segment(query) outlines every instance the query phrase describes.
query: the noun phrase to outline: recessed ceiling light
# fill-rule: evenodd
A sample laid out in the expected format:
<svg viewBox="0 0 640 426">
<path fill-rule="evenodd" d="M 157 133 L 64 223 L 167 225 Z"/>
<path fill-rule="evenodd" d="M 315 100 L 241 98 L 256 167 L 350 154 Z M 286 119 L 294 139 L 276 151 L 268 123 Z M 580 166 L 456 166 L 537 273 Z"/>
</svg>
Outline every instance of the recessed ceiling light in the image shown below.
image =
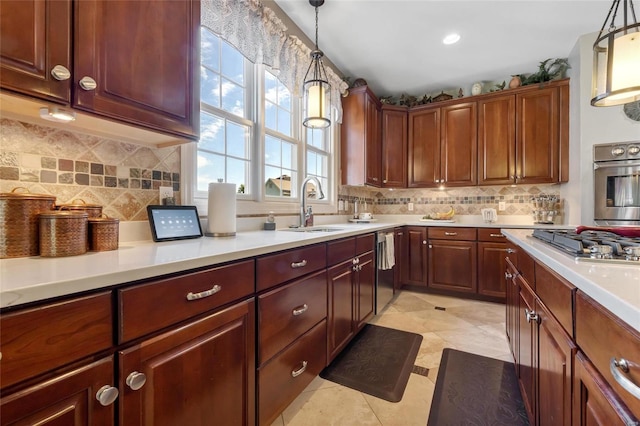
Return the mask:
<svg viewBox="0 0 640 426">
<path fill-rule="evenodd" d="M 461 37 L 460 35 L 456 33 L 453 33 L 448 35 L 442 40 L 445 45 L 448 45 L 453 44 L 459 41 Z"/>
<path fill-rule="evenodd" d="M 76 116 L 75 111 L 71 111 L 55 106 L 50 107 L 44 107 L 40 108 L 40 117 L 46 120 L 57 122 L 70 122 L 75 120 Z"/>
</svg>

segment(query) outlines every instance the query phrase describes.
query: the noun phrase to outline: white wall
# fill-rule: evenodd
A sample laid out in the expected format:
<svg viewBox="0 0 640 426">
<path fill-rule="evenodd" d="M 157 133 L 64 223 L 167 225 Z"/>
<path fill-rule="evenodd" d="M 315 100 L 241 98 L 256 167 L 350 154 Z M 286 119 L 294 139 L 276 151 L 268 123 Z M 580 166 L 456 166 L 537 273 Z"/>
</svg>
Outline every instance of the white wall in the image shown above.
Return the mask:
<svg viewBox="0 0 640 426">
<path fill-rule="evenodd" d="M 593 145 L 597 144 L 640 140 L 640 123 L 625 117 L 622 106 L 602 107 L 594 107 L 590 105 L 591 93 L 591 76 L 593 64 L 593 45 L 598 33 L 591 33 L 580 37 L 569 56 L 571 67 L 567 74 L 571 78 L 570 89 L 571 104 L 570 109 L 570 170 L 569 183 L 561 185 L 560 196 L 565 199 L 565 222 L 572 224 L 593 224 L 594 213 L 593 180 Z"/>
</svg>

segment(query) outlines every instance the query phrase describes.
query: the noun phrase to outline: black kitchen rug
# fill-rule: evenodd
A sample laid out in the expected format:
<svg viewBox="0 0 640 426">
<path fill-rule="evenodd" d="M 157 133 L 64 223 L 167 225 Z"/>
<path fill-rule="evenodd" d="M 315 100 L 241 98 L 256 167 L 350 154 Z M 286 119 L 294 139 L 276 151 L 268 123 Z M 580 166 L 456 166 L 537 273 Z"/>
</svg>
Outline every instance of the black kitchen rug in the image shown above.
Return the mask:
<svg viewBox="0 0 640 426">
<path fill-rule="evenodd" d="M 368 324 L 363 329 L 334 360 L 334 361 L 319 374 L 325 379 L 391 402 L 399 402 L 402 398 L 418 352 L 423 337 L 419 334 Z"/>
<path fill-rule="evenodd" d="M 427 426 L 464 425 L 485 426 L 524 426 L 529 424 L 513 363 L 447 348 L 445 348 L 442 355 L 429 417 Z"/>
</svg>

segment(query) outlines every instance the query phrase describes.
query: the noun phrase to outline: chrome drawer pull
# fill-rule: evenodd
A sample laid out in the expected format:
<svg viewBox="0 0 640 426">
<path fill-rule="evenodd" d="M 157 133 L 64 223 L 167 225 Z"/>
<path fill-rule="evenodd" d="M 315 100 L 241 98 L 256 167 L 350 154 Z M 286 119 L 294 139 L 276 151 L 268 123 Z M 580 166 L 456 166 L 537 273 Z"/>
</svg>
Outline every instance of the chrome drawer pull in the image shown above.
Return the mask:
<svg viewBox="0 0 640 426">
<path fill-rule="evenodd" d="M 291 268 L 299 268 L 303 267 L 307 265 L 307 261 L 305 260 L 303 260 L 299 262 L 295 262 L 291 263 Z"/>
<path fill-rule="evenodd" d="M 517 251 L 511 248 L 509 248 L 506 250 L 508 254 L 512 254 L 516 252 Z"/>
<path fill-rule="evenodd" d="M 495 237 L 502 238 L 506 237 L 502 234 L 498 234 L 492 233 L 491 232 L 490 237 Z"/>
<path fill-rule="evenodd" d="M 306 303 L 301 306 L 301 307 L 293 309 L 292 314 L 294 316 L 298 316 L 302 314 L 308 310 L 308 306 Z"/>
<path fill-rule="evenodd" d="M 447 236 L 456 236 L 457 234 L 457 232 L 445 232 L 444 235 Z"/>
<path fill-rule="evenodd" d="M 98 390 L 96 394 L 96 398 L 102 406 L 107 406 L 113 403 L 117 398 L 119 394 L 118 389 L 109 385 L 105 385 Z"/>
<path fill-rule="evenodd" d="M 291 374 L 292 377 L 297 377 L 303 373 L 306 369 L 307 365 L 307 361 L 303 361 L 302 363 L 302 367 L 300 369 L 292 371 Z"/>
<path fill-rule="evenodd" d="M 532 321 L 536 322 L 537 324 L 539 321 L 539 315 L 534 311 L 530 311 L 527 309 L 525 309 L 525 316 L 528 323 L 529 323 Z"/>
<path fill-rule="evenodd" d="M 223 288 L 219 285 L 215 285 L 210 289 L 202 292 L 196 293 L 189 292 L 186 297 L 188 301 L 196 300 L 208 297 L 213 295 L 217 293 Z"/>
<path fill-rule="evenodd" d="M 621 386 L 635 397 L 640 399 L 640 387 L 633 382 L 622 374 L 619 370 L 622 370 L 623 373 L 629 373 L 629 362 L 623 358 L 617 360 L 613 356 L 610 363 L 610 370 L 614 378 Z"/>
</svg>

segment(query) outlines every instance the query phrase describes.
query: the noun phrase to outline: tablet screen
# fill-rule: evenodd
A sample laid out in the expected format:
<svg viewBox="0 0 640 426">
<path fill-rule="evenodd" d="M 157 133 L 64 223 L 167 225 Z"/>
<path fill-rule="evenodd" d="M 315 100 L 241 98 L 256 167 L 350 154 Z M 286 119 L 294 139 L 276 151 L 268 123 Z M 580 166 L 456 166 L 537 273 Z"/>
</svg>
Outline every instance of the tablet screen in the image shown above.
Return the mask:
<svg viewBox="0 0 640 426">
<path fill-rule="evenodd" d="M 162 241 L 193 238 L 197 238 L 203 236 L 197 211 L 196 206 L 177 206 L 149 205 L 147 209 L 152 234 L 154 241 Z"/>
</svg>

